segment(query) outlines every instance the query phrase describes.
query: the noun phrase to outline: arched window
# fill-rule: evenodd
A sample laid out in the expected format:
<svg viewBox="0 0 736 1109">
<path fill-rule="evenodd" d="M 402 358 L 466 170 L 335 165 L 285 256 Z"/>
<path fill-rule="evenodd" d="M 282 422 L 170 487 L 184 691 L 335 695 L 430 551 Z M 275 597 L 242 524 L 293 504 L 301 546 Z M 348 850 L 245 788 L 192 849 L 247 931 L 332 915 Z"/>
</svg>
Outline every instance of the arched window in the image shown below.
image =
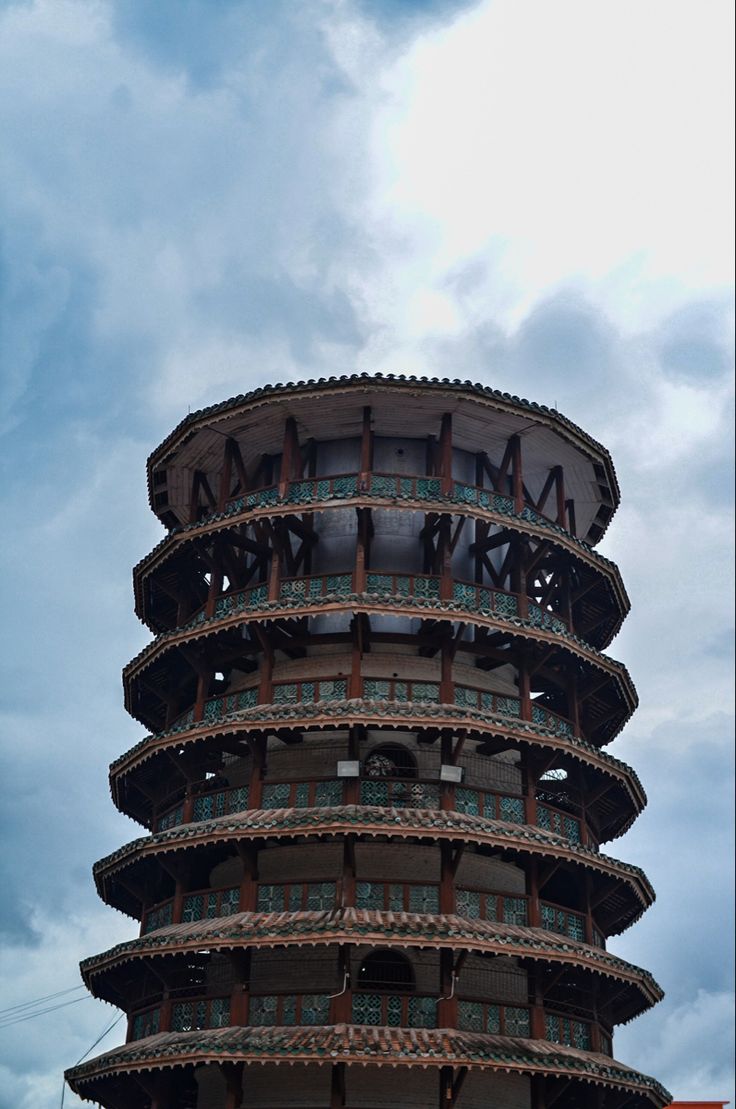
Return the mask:
<svg viewBox="0 0 736 1109">
<path fill-rule="evenodd" d="M 404 992 L 413 991 L 415 983 L 413 969 L 408 959 L 398 952 L 391 950 L 373 951 L 362 960 L 358 974 L 357 989 L 396 991 Z"/>
<path fill-rule="evenodd" d="M 384 744 L 372 750 L 365 759 L 364 766 L 364 775 L 369 778 L 417 778 L 416 762 L 412 753 L 405 747 L 399 744 Z"/>
</svg>

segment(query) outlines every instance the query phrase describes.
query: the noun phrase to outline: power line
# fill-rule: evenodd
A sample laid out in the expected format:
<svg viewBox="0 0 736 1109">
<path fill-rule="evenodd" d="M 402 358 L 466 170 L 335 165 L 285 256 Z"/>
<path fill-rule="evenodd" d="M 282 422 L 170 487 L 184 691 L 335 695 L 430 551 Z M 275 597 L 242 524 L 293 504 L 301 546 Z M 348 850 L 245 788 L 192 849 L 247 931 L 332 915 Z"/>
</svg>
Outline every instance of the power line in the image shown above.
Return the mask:
<svg viewBox="0 0 736 1109">
<path fill-rule="evenodd" d="M 87 994 L 85 996 L 76 998 L 62 1002 L 58 1004 L 30 1012 L 21 1013 L 20 1015 L 12 1015 L 3 1022 L 0 1023 L 0 1030 L 33 1019 L 37 1017 L 80 1002 L 88 999 L 93 995 Z"/>
<path fill-rule="evenodd" d="M 74 1065 L 77 1066 L 86 1059 L 90 1053 L 113 1029 L 120 1021 L 125 1014 L 121 1012 L 116 1019 L 106 1028 Z M 62 1088 L 60 1105 L 60 1109 L 63 1109 L 66 1086 L 66 1080 L 63 1076 L 62 1083 Z"/>
<path fill-rule="evenodd" d="M 0 1009 L 0 1019 L 5 1014 L 12 1012 L 16 1010 L 28 1008 L 41 1003 L 56 999 L 58 997 L 82 989 L 86 988 L 82 982 L 74 987 L 71 987 L 33 1000 L 8 1007 L 4 1009 Z"/>
</svg>

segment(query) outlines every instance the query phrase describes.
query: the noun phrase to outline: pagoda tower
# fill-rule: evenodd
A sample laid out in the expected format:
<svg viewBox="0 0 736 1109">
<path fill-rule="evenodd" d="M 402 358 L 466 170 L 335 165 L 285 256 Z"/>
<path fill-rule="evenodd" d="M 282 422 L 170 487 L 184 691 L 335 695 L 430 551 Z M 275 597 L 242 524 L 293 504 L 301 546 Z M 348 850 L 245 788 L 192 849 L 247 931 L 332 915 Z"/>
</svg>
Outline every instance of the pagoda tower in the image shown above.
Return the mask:
<svg viewBox="0 0 736 1109">
<path fill-rule="evenodd" d="M 125 707 L 150 733 L 111 765 L 113 802 L 145 828 L 144 834 L 94 866 L 100 897 L 139 922 L 139 936 L 83 962 L 88 989 L 127 1014 L 127 1043 L 71 1070 L 67 1077 L 80 1097 L 116 1109 L 660 1109 L 671 1101 L 658 1082 L 614 1060 L 613 1031 L 661 999 L 651 974 L 607 952 L 608 940 L 632 924 L 655 898 L 645 874 L 601 850 L 627 829 L 646 803 L 636 772 L 605 750 L 637 707 L 636 692 L 625 667 L 604 652 L 630 608 L 618 568 L 594 549 L 619 503 L 617 480 L 607 450 L 556 411 L 472 383 L 361 375 L 263 388 L 187 416 L 148 460 L 150 504 L 169 533 L 134 570 L 136 612 L 156 637 L 124 670 Z"/>
</svg>

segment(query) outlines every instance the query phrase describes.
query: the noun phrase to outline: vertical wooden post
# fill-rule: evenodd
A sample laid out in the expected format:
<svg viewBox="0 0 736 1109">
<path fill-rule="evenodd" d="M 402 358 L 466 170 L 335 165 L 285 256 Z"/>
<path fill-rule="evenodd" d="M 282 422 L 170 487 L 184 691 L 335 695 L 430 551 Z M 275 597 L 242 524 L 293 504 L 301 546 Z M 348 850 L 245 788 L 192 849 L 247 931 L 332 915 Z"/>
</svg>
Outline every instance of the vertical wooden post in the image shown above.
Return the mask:
<svg viewBox="0 0 736 1109">
<path fill-rule="evenodd" d="M 253 743 L 253 763 L 249 786 L 249 809 L 260 809 L 262 800 L 263 774 L 264 770 L 267 736 L 259 736 Z"/>
<path fill-rule="evenodd" d="M 214 614 L 217 599 L 222 591 L 222 587 L 224 575 L 222 563 L 222 543 L 216 539 L 213 548 L 215 559 L 215 566 L 210 573 L 210 580 L 207 599 L 205 609 L 205 614 L 207 618 L 211 618 Z"/>
<path fill-rule="evenodd" d="M 366 586 L 366 565 L 368 518 L 368 510 L 360 507 L 357 512 L 356 550 L 353 577 L 353 590 L 356 594 L 365 592 Z"/>
<path fill-rule="evenodd" d="M 354 726 L 350 727 L 348 734 L 348 759 L 352 761 L 360 761 L 360 743 L 363 732 L 362 726 Z M 360 777 L 349 778 L 344 780 L 344 804 L 349 805 L 358 804 L 360 797 Z"/>
<path fill-rule="evenodd" d="M 299 452 L 298 436 L 294 417 L 289 417 L 285 420 L 279 487 L 279 495 L 282 499 L 287 493 L 289 483 L 293 479 Z"/>
<path fill-rule="evenodd" d="M 584 902 L 585 924 L 585 942 L 590 945 L 593 945 L 593 922 L 591 906 L 591 884 L 590 875 L 586 872 L 584 880 Z"/>
<path fill-rule="evenodd" d="M 338 964 L 340 992 L 331 1001 L 330 1024 L 346 1023 L 351 1023 L 352 1013 L 352 990 L 349 978 L 350 962 L 350 946 L 341 943 L 338 948 Z"/>
<path fill-rule="evenodd" d="M 538 863 L 537 859 L 530 859 L 527 873 L 528 885 L 529 907 L 529 926 L 538 928 L 541 927 L 541 911 L 539 893 L 539 886 Z"/>
<path fill-rule="evenodd" d="M 512 487 L 516 513 L 520 515 L 524 507 L 523 475 L 522 468 L 522 460 L 521 439 L 517 434 L 510 439 L 511 451 L 512 477 Z"/>
<path fill-rule="evenodd" d="M 172 909 L 172 919 L 173 923 L 178 924 L 182 922 L 183 909 L 183 905 L 186 889 L 185 890 L 184 872 L 181 867 L 178 871 L 175 886 Z"/>
<path fill-rule="evenodd" d="M 448 514 L 442 514 L 438 534 L 441 579 L 440 583 L 440 596 L 442 600 L 451 600 L 453 595 L 451 536 L 452 517 Z"/>
<path fill-rule="evenodd" d="M 330 1109 L 344 1109 L 346 1096 L 346 1063 L 336 1063 L 331 1066 Z"/>
<path fill-rule="evenodd" d="M 225 442 L 223 456 L 223 463 L 218 490 L 217 503 L 217 509 L 219 513 L 223 513 L 230 495 L 232 480 L 232 467 L 233 459 L 232 440 L 228 438 Z"/>
<path fill-rule="evenodd" d="M 454 987 L 454 950 L 449 948 L 440 948 L 439 954 L 440 958 L 440 999 L 438 1003 L 438 1025 L 442 1028 L 452 1028 L 457 1026 L 457 999 Z"/>
<path fill-rule="evenodd" d="M 531 971 L 532 979 L 532 990 L 533 1002 L 531 1012 L 531 1034 L 533 1039 L 546 1039 L 546 1031 L 544 1009 L 544 997 L 539 978 L 539 974 L 537 970 Z"/>
<path fill-rule="evenodd" d="M 356 884 L 355 835 L 346 835 L 343 841 L 342 891 L 342 908 L 355 907 Z"/>
<path fill-rule="evenodd" d="M 256 911 L 257 905 L 258 859 L 258 849 L 251 844 L 246 845 L 241 842 L 238 846 L 238 853 L 243 864 L 243 873 L 240 884 L 239 911 L 248 912 Z"/>
<path fill-rule="evenodd" d="M 452 456 L 452 415 L 446 412 L 442 417 L 440 437 L 440 458 L 441 480 L 441 491 L 444 496 L 449 496 L 453 493 Z"/>
<path fill-rule="evenodd" d="M 578 695 L 577 680 L 576 675 L 571 675 L 568 681 L 567 689 L 568 709 L 568 717 L 571 721 L 573 725 L 574 735 L 580 738 L 580 719 Z"/>
<path fill-rule="evenodd" d="M 522 761 L 523 768 L 525 792 L 525 815 L 526 823 L 533 826 L 537 825 L 537 774 L 530 753 L 527 753 Z"/>
<path fill-rule="evenodd" d="M 243 1085 L 244 1065 L 241 1063 L 222 1063 L 221 1067 L 226 1080 L 226 1092 L 224 1109 L 240 1109 L 242 1103 Z"/>
<path fill-rule="evenodd" d="M 521 718 L 526 721 L 530 721 L 532 717 L 531 694 L 531 684 L 527 654 L 523 652 L 519 655 L 518 668 L 519 694 L 521 706 Z"/>
<path fill-rule="evenodd" d="M 203 720 L 205 703 L 209 693 L 210 684 L 214 672 L 201 669 L 198 674 L 195 701 L 193 715 L 195 721 L 199 721 Z"/>
<path fill-rule="evenodd" d="M 455 783 L 447 781 L 440 781 L 440 809 L 446 811 L 453 811 L 455 807 Z M 452 765 L 454 761 L 453 750 L 453 737 L 449 730 L 443 729 L 440 742 L 440 752 L 441 764 Z M 455 911 L 451 909 L 442 911 Z"/>
<path fill-rule="evenodd" d="M 268 586 L 268 601 L 274 601 L 279 599 L 281 576 L 281 541 L 277 536 L 275 529 L 271 528 L 271 560 L 269 569 Z"/>
<path fill-rule="evenodd" d="M 440 843 L 440 888 L 439 892 L 440 910 L 441 915 L 454 914 L 456 909 L 455 886 L 455 878 L 453 864 L 453 848 L 451 842 L 443 839 Z"/>
<path fill-rule="evenodd" d="M 371 408 L 367 406 L 363 408 L 360 460 L 360 466 L 359 489 L 364 490 L 368 489 L 370 482 L 370 473 L 373 467 L 373 433 L 371 427 Z"/>
<path fill-rule="evenodd" d="M 556 497 L 556 520 L 557 524 L 564 528 L 566 525 L 566 506 L 564 476 L 564 471 L 562 466 L 554 466 Z"/>
<path fill-rule="evenodd" d="M 439 1109 L 452 1109 L 453 1105 L 453 1066 L 442 1066 L 439 1070 Z"/>
</svg>

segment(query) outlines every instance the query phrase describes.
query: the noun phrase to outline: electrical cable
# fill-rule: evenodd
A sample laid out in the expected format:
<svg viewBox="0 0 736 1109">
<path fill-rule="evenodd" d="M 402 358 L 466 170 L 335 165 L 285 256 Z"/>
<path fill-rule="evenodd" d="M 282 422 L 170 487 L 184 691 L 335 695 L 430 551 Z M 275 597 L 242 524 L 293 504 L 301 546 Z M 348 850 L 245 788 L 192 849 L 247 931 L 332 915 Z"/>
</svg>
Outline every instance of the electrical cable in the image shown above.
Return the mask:
<svg viewBox="0 0 736 1109">
<path fill-rule="evenodd" d="M 31 1001 L 17 1004 L 0 1010 L 0 1020 L 3 1015 L 19 1009 L 29 1008 L 41 1003 L 56 999 L 58 997 L 82 989 L 86 988 L 82 982 L 76 986 L 58 991 L 54 993 L 40 997 Z"/>
<path fill-rule="evenodd" d="M 118 1024 L 125 1014 L 121 1012 L 104 1030 L 87 1050 L 73 1066 L 77 1066 L 86 1059 L 90 1053 L 114 1028 Z M 62 1089 L 60 1105 L 60 1109 L 63 1109 L 66 1086 L 66 1080 L 63 1076 L 62 1083 Z"/>
<path fill-rule="evenodd" d="M 29 1020 L 47 1013 L 52 1012 L 88 999 L 93 995 L 86 994 L 85 996 L 62 1002 L 57 1005 L 47 1007 L 30 1012 L 15 1014 L 0 1023 L 0 1030 Z"/>
</svg>

